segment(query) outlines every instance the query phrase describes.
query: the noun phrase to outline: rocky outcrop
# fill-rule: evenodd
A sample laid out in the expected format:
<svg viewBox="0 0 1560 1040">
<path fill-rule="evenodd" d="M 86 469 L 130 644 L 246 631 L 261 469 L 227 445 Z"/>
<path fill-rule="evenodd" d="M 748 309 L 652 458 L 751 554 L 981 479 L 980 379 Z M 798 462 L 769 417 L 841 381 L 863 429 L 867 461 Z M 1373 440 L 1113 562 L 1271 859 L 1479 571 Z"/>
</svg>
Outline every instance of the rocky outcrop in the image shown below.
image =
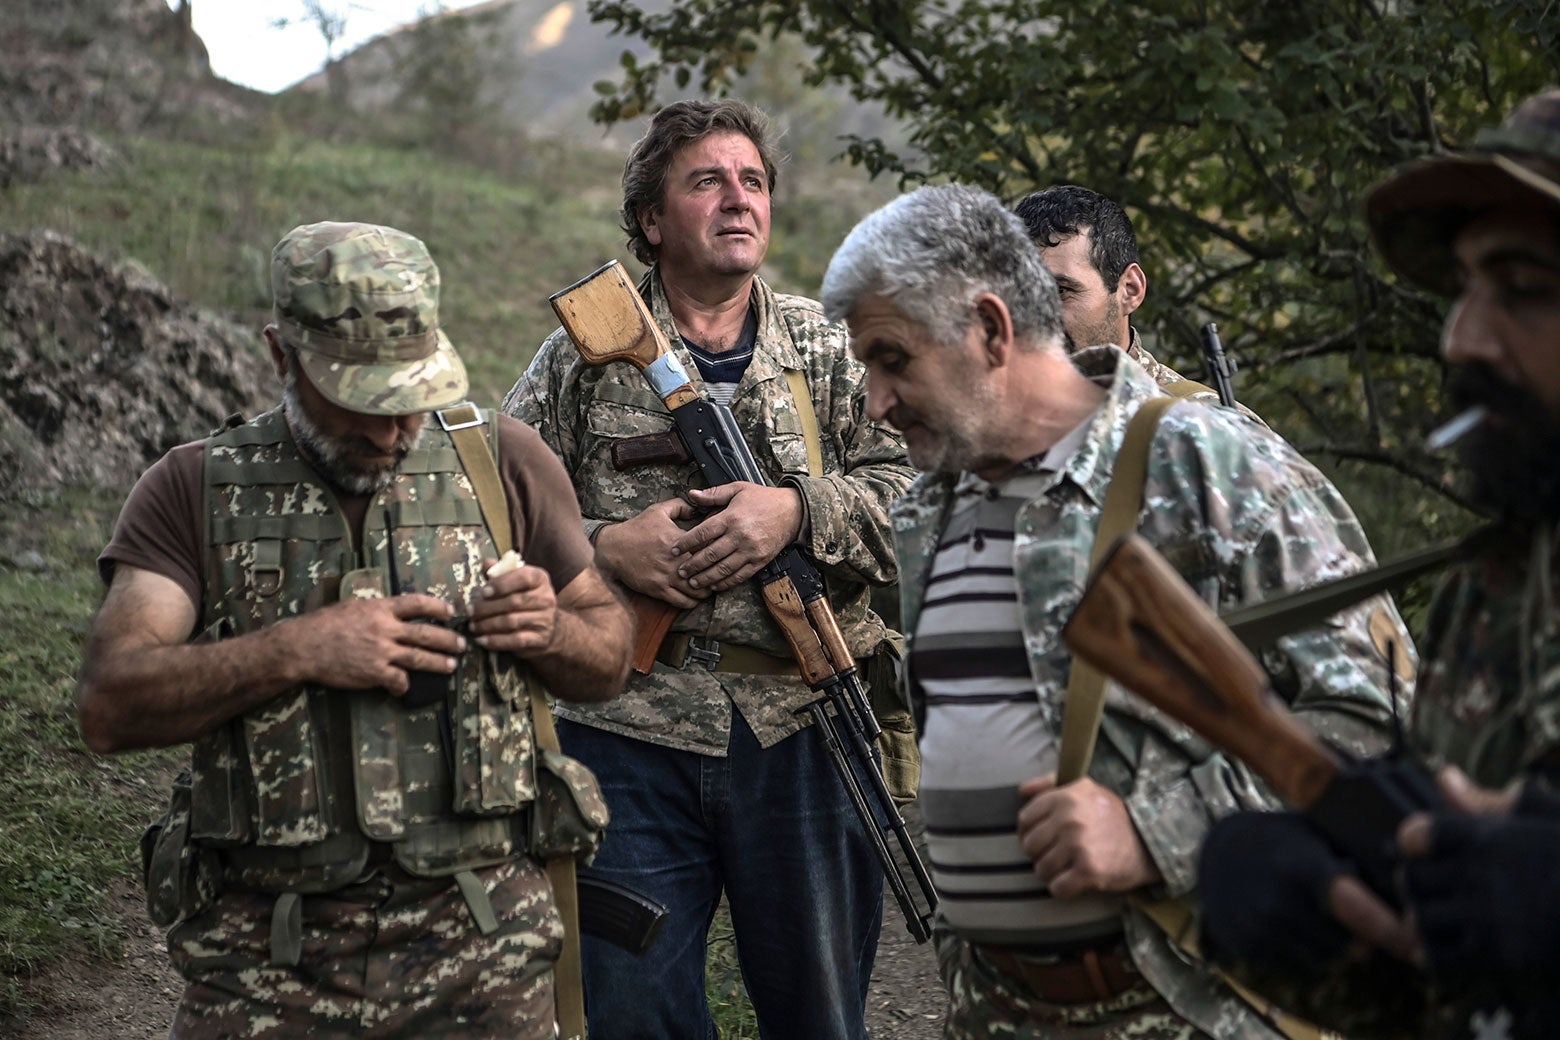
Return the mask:
<svg viewBox="0 0 1560 1040">
<path fill-rule="evenodd" d="M 105 260 L 55 232 L 43 231 L 25 235 L 0 235 L 0 496 L 15 488 L 64 482 L 124 487 L 170 446 L 207 434 L 232 412 L 256 413 L 276 397 L 276 385 L 259 333 L 188 306 L 140 265 Z"/>
<path fill-rule="evenodd" d="M 97 171 L 109 167 L 119 159 L 115 150 L 88 132 L 73 127 L 22 127 L 18 128 L 0 128 L 0 191 L 14 184 L 43 180 L 56 172 Z"/>
</svg>

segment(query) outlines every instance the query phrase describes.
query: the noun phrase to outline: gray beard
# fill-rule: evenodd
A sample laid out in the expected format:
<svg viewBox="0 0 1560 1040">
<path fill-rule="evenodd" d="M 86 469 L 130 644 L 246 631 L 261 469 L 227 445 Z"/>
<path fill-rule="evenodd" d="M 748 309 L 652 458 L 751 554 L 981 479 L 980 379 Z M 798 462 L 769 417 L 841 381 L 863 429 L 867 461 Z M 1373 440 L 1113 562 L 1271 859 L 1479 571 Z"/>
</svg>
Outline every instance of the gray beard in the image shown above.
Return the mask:
<svg viewBox="0 0 1560 1040">
<path fill-rule="evenodd" d="M 290 370 L 283 391 L 283 408 L 296 444 L 311 467 L 335 489 L 353 495 L 371 495 L 389 486 L 398 473 L 400 463 L 381 469 L 366 470 L 349 463 L 349 445 L 323 433 L 311 417 L 297 392 L 295 377 Z M 417 445 L 421 435 L 420 431 L 415 435 L 398 442 L 402 457 Z"/>
</svg>

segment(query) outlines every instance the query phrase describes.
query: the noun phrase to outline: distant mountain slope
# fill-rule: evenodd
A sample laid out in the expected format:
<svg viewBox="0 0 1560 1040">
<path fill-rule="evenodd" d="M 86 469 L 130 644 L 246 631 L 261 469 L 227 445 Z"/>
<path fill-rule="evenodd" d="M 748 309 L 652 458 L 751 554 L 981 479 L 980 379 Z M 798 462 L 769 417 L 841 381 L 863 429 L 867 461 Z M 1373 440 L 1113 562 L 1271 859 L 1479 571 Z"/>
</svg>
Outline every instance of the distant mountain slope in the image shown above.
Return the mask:
<svg viewBox="0 0 1560 1040">
<path fill-rule="evenodd" d="M 391 113 L 406 98 L 410 84 L 428 57 L 417 50 L 425 42 L 459 49 L 463 60 L 483 70 L 483 100 L 500 113 L 506 125 L 528 133 L 568 137 L 580 141 L 605 141 L 617 148 L 631 141 L 644 129 L 638 122 L 607 129 L 591 122 L 587 113 L 597 95 L 592 86 L 599 80 L 619 78 L 621 56 L 625 50 L 643 59 L 650 49 L 637 38 L 610 35 L 607 26 L 590 22 L 583 0 L 493 0 L 459 11 L 443 13 L 368 42 L 340 60 L 348 104 L 363 112 Z M 836 90 L 799 87 L 806 52 L 797 44 L 775 44 L 769 60 L 780 63 L 749 76 L 737 92 L 764 107 L 796 136 L 802 132 L 800 121 L 815 118 L 820 100 L 828 107 L 828 126 L 809 127 L 807 133 L 829 143 L 824 160 L 842 149 L 832 139 L 845 132 L 897 136 L 891 119 Z M 326 91 L 330 86 L 323 72 L 301 82 L 293 90 Z M 646 9 L 670 6 L 650 0 Z"/>
</svg>

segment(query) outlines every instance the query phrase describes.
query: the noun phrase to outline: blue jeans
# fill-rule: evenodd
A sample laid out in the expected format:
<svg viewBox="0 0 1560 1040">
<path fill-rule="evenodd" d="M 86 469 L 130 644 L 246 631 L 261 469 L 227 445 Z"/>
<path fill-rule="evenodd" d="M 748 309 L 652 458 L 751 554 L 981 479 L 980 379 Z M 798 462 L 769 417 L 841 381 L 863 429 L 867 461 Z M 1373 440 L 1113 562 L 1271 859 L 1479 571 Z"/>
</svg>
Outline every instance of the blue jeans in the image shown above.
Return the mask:
<svg viewBox="0 0 1560 1040">
<path fill-rule="evenodd" d="M 629 886 L 667 905 L 670 913 L 655 944 L 642 958 L 588 935 L 583 941 L 586 1004 L 591 1040 L 712 1040 L 717 1036 L 705 998 L 706 934 L 724 889 L 730 907 L 743 978 L 764 1040 L 865 1040 L 864 1010 L 882 915 L 883 871 L 845 795 L 822 740 L 810 728 L 763 750 L 736 711 L 726 758 L 672 749 L 559 720 L 561 747 L 596 771 L 611 813 L 611 823 L 595 863 L 585 873 Z"/>
</svg>

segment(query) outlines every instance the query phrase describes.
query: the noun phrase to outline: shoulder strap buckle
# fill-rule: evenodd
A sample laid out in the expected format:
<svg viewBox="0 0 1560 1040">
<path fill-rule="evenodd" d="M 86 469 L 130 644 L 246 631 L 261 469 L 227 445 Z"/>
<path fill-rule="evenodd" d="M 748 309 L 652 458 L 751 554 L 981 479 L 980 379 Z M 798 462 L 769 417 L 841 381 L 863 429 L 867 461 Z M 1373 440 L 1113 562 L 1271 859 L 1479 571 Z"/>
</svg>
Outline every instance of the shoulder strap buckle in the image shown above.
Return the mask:
<svg viewBox="0 0 1560 1040">
<path fill-rule="evenodd" d="M 479 426 L 486 422 L 482 413 L 470 400 L 447 408 L 438 410 L 435 414 L 442 428 L 448 432 Z"/>
</svg>

